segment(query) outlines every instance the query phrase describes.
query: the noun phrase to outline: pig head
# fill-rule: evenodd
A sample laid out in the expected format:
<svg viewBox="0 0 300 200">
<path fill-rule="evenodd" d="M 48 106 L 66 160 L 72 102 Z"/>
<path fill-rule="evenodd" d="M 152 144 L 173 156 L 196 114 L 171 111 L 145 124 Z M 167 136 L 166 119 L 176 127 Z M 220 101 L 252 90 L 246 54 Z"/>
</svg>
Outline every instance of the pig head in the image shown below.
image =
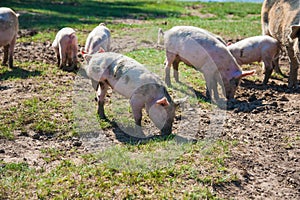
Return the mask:
<svg viewBox="0 0 300 200">
<path fill-rule="evenodd" d="M 290 64 L 289 80 L 288 85 L 291 88 L 297 87 L 297 80 L 298 70 L 300 63 L 300 58 L 299 53 L 300 49 L 299 45 L 300 33 L 300 4 L 299 0 L 291 0 L 287 1 L 285 0 L 265 0 L 263 4 L 261 13 L 262 25 L 262 30 L 263 34 L 272 36 L 279 41 L 282 46 L 282 49 L 286 50 L 289 58 Z"/>
</svg>

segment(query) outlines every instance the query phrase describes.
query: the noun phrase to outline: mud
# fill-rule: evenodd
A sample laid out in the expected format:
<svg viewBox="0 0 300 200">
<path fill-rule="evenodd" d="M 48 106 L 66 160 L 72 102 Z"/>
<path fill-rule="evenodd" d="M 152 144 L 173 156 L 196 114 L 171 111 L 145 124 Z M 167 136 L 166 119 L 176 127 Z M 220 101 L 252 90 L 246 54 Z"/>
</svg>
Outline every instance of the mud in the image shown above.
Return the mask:
<svg viewBox="0 0 300 200">
<path fill-rule="evenodd" d="M 237 181 L 224 185 L 212 185 L 213 190 L 222 197 L 234 199 L 300 199 L 300 167 L 299 163 L 300 155 L 300 104 L 299 97 L 300 89 L 292 90 L 288 89 L 286 78 L 272 78 L 267 86 L 261 85 L 263 77 L 260 65 L 255 64 L 250 67 L 257 70 L 259 80 L 246 79 L 242 81 L 236 95 L 236 101 L 228 104 L 228 110 L 222 110 L 221 116 L 225 117 L 224 121 L 216 122 L 218 130 L 217 135 L 212 128 L 212 110 L 201 106 L 197 108 L 185 108 L 189 111 L 182 117 L 182 113 L 178 113 L 174 124 L 174 133 L 189 138 L 200 140 L 208 136 L 209 130 L 217 139 L 236 140 L 237 144 L 232 150 L 227 162 L 230 170 L 237 175 Z M 61 159 L 71 159 L 79 163 L 81 162 L 79 154 L 99 151 L 118 143 L 125 143 L 133 140 L 115 126 L 102 130 L 85 131 L 84 137 L 64 139 L 55 135 L 40 135 L 32 131 L 24 133 L 15 131 L 16 140 L 8 140 L 0 139 L 0 158 L 6 162 L 26 162 L 37 168 L 50 169 L 56 162 L 47 163 L 42 157 L 42 149 L 55 148 L 64 152 Z M 33 67 L 32 71 L 24 70 L 24 76 L 22 80 L 7 81 L 1 79 L 1 94 L 0 101 L 1 109 L 6 109 L 14 105 L 18 105 L 22 100 L 36 96 L 44 98 L 39 92 L 39 83 L 35 82 L 33 78 L 25 77 L 36 73 L 38 76 L 38 68 Z M 21 62 L 36 61 L 55 65 L 56 61 L 54 52 L 51 48 L 51 41 L 43 43 L 17 43 L 14 59 Z M 118 52 L 126 52 L 139 48 L 156 46 L 155 42 L 151 43 L 138 43 L 128 35 L 121 38 L 115 38 L 112 43 L 112 50 Z M 76 77 L 75 73 L 69 73 L 64 76 L 49 77 L 54 84 L 63 84 L 69 79 L 75 80 L 79 78 L 82 83 L 88 84 L 83 76 Z M 72 101 L 73 94 L 71 90 L 59 97 L 63 100 Z M 288 74 L 288 61 L 283 58 L 280 63 L 284 73 Z M 21 30 L 21 37 L 36 34 L 32 30 Z M 87 93 L 93 93 L 92 88 L 88 89 L 81 84 L 76 90 L 88 90 Z M 182 122 L 186 117 L 195 126 L 186 126 Z M 152 132 L 157 132 L 154 126 Z M 199 93 L 205 94 L 204 90 Z M 1 50 L 0 55 L 3 55 Z"/>
</svg>

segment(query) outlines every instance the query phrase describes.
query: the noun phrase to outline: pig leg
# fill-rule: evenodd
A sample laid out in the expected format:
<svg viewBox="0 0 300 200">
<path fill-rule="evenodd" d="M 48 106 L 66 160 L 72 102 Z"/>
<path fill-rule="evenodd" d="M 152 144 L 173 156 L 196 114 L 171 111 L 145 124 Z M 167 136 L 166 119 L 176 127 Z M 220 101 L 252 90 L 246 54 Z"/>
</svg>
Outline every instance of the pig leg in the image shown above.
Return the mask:
<svg viewBox="0 0 300 200">
<path fill-rule="evenodd" d="M 8 57 L 9 45 L 5 45 L 7 46 L 4 46 L 4 53 L 2 65 L 6 65 L 8 60 Z"/>
<path fill-rule="evenodd" d="M 297 59 L 295 55 L 295 52 L 293 48 L 293 45 L 294 44 L 290 43 L 287 49 L 288 49 L 288 55 L 290 59 L 290 70 L 288 83 L 288 87 L 290 88 L 297 87 L 297 83 L 298 67 L 299 64 Z"/>
<path fill-rule="evenodd" d="M 72 54 L 70 54 L 72 53 L 68 54 L 67 59 L 69 68 L 70 66 L 71 68 L 73 63 L 72 58 Z"/>
<path fill-rule="evenodd" d="M 179 82 L 178 68 L 180 60 L 179 59 L 175 59 L 173 62 L 173 71 L 174 77 L 177 83 L 178 82 L 179 84 L 180 80 Z"/>
<path fill-rule="evenodd" d="M 77 69 L 77 63 L 78 63 L 77 59 L 77 55 L 78 49 L 76 45 L 74 45 L 74 47 L 72 49 L 72 62 L 73 60 L 72 66 L 75 68 L 73 69 Z"/>
<path fill-rule="evenodd" d="M 167 52 L 166 54 L 167 60 L 166 58 L 165 71 L 165 83 L 168 84 L 166 85 L 170 87 L 171 86 L 170 75 L 170 69 L 172 64 L 176 58 L 176 55 L 169 52 Z"/>
<path fill-rule="evenodd" d="M 9 46 L 9 67 L 12 68 L 13 68 L 13 60 L 14 50 L 16 39 L 16 35 Z"/>
<path fill-rule="evenodd" d="M 141 100 L 141 96 L 138 94 L 133 94 L 130 100 L 130 103 L 132 110 L 135 122 L 135 133 L 141 136 L 146 136 L 143 133 L 141 126 L 142 116 L 142 109 L 144 108 L 145 104 L 145 102 Z"/>
<path fill-rule="evenodd" d="M 105 82 L 100 82 L 99 85 L 97 92 L 98 100 L 98 114 L 101 119 L 106 119 L 106 118 L 104 111 L 104 104 L 105 98 L 108 88 L 108 84 L 104 83 Z"/>
<path fill-rule="evenodd" d="M 60 43 L 59 53 L 61 60 L 61 62 L 59 66 L 62 70 L 66 65 L 66 62 L 67 58 L 66 53 L 66 49 L 65 45 L 61 44 Z"/>
<path fill-rule="evenodd" d="M 270 58 L 268 57 L 269 58 L 264 58 L 263 61 L 264 67 L 265 73 L 264 71 L 265 76 L 263 82 L 264 85 L 267 84 L 268 81 L 272 73 L 273 69 L 272 62 Z"/>
<path fill-rule="evenodd" d="M 209 77 L 211 78 L 205 77 L 206 83 L 206 94 L 207 98 L 211 100 L 212 98 L 211 99 L 212 95 L 212 91 L 214 93 L 214 97 L 216 101 L 219 99 L 219 96 L 217 88 L 217 80 L 216 82 L 215 78 Z"/>
<path fill-rule="evenodd" d="M 279 65 L 279 57 L 275 58 L 277 59 L 274 59 L 272 63 L 274 71 L 282 76 L 282 77 L 287 78 L 287 75 L 283 74 L 283 73 L 280 68 Z"/>
<path fill-rule="evenodd" d="M 60 57 L 59 48 L 54 48 L 57 58 L 57 67 L 60 67 Z"/>
</svg>

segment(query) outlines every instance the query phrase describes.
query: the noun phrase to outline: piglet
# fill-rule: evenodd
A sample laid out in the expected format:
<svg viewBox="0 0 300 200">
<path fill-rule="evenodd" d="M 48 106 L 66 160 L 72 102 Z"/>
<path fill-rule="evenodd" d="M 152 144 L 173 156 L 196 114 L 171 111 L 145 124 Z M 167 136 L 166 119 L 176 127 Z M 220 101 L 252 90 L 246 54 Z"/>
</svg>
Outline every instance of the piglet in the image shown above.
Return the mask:
<svg viewBox="0 0 300 200">
<path fill-rule="evenodd" d="M 173 121 L 175 116 L 175 104 L 166 89 L 162 80 L 155 74 L 149 71 L 141 64 L 135 60 L 121 54 L 110 52 L 105 52 L 103 53 L 97 53 L 92 56 L 91 57 L 85 69 L 87 76 L 91 79 L 93 88 L 97 91 L 98 101 L 98 113 L 101 118 L 106 118 L 104 111 L 104 98 L 109 87 L 120 94 L 129 99 L 133 114 L 136 126 L 135 132 L 141 133 L 142 108 L 145 108 L 151 120 L 152 120 L 156 127 L 160 129 L 162 134 L 165 135 L 171 134 Z"/>
<path fill-rule="evenodd" d="M 107 52 L 110 51 L 110 38 L 111 38 L 110 34 L 110 30 L 106 27 L 104 23 L 100 23 L 97 27 L 95 27 L 89 35 L 86 41 L 84 49 L 81 49 L 82 54 L 92 54 L 103 51 Z"/>
<path fill-rule="evenodd" d="M 250 63 L 263 61 L 265 73 L 265 78 L 264 76 L 263 84 L 267 84 L 268 81 L 274 68 L 278 70 L 279 69 L 279 59 L 280 47 L 279 42 L 275 39 L 269 36 L 265 35 L 266 36 L 256 36 L 247 38 L 240 41 L 236 43 L 229 45 L 228 48 L 231 53 L 235 58 L 239 65 L 246 64 L 250 64 Z"/>
<path fill-rule="evenodd" d="M 8 60 L 8 65 L 11 69 L 13 66 L 13 59 L 14 49 L 16 42 L 18 30 L 19 23 L 18 21 L 18 17 L 19 15 L 15 13 L 12 9 L 5 7 L 0 7 L 0 46 L 4 46 L 4 56 L 3 58 L 2 65 L 6 65 Z"/>
<path fill-rule="evenodd" d="M 53 40 L 52 46 L 55 50 L 57 57 L 57 63 L 58 67 L 62 69 L 66 69 L 67 64 L 67 62 L 69 67 L 68 70 L 72 70 L 77 68 L 77 60 L 78 44 L 78 40 L 74 29 L 67 27 L 66 28 L 62 28 L 57 34 L 54 41 Z"/>
</svg>

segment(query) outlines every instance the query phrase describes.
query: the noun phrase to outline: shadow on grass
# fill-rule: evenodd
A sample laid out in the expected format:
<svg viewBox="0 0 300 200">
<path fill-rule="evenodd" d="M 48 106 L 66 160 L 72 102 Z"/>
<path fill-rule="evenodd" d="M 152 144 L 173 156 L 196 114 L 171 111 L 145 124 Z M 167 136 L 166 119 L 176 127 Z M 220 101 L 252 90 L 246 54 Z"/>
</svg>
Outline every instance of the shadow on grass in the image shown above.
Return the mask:
<svg viewBox="0 0 300 200">
<path fill-rule="evenodd" d="M 41 75 L 41 71 L 36 70 L 32 71 L 29 71 L 21 68 L 15 67 L 14 68 L 10 68 L 12 69 L 8 71 L 8 70 L 2 73 L 0 73 L 0 81 L 9 80 L 7 79 L 12 79 L 16 78 L 25 79 L 29 77 L 39 76 Z"/>
<path fill-rule="evenodd" d="M 132 145 L 146 144 L 153 141 L 160 142 L 172 140 L 174 140 L 178 143 L 180 144 L 185 143 L 196 143 L 197 141 L 196 139 L 186 138 L 184 138 L 184 137 L 172 134 L 168 135 L 153 135 L 146 137 L 144 137 L 142 138 L 131 135 L 122 130 L 116 122 L 108 119 L 105 120 L 111 125 L 113 133 L 114 133 L 117 140 L 122 143 Z M 134 128 L 131 129 L 134 131 Z"/>
<path fill-rule="evenodd" d="M 169 16 L 176 16 L 180 13 L 173 11 L 163 10 L 157 7 L 153 6 L 153 2 L 145 1 L 133 2 L 135 1 L 115 1 L 107 2 L 103 1 L 99 2 L 95 1 L 75 0 L 60 1 L 56 0 L 43 0 L 45 1 L 29 0 L 24 1 L 16 0 L 1 0 L 1 6 L 9 7 L 21 14 L 19 18 L 20 23 L 20 28 L 23 29 L 35 28 L 42 29 L 56 28 L 78 24 L 97 24 L 101 21 L 108 19 L 121 18 L 139 19 L 162 18 Z"/>
</svg>

